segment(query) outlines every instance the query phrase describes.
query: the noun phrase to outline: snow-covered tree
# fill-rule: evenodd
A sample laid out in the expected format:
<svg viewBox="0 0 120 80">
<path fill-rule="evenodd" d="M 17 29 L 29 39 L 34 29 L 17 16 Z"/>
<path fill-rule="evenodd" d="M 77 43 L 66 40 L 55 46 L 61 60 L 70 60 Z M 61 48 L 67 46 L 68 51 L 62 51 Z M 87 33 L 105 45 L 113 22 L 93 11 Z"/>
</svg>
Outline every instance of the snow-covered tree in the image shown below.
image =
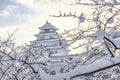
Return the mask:
<svg viewBox="0 0 120 80">
<path fill-rule="evenodd" d="M 15 43 L 13 38 L 12 38 L 15 32 L 13 34 L 9 35 L 7 39 L 5 39 L 1 38 L 0 41 L 0 80 L 39 80 L 41 79 L 39 75 L 37 75 L 34 69 L 30 64 L 30 63 L 27 62 L 26 59 L 27 58 L 25 53 L 26 45 L 21 46 L 17 46 Z"/>
<path fill-rule="evenodd" d="M 120 50 L 120 28 L 120 24 L 119 20 L 120 14 L 120 10 L 119 5 L 120 7 L 120 2 L 117 0 L 109 0 L 111 1 L 105 0 L 88 0 L 88 2 L 86 2 L 83 0 L 79 0 L 75 2 L 77 3 L 70 4 L 72 7 L 80 5 L 84 5 L 88 6 L 92 8 L 92 11 L 88 13 L 80 13 L 80 17 L 79 15 L 69 15 L 69 13 L 66 17 L 77 18 L 78 20 L 78 28 L 75 28 L 71 30 L 65 30 L 65 31 L 62 35 L 67 39 L 69 39 L 69 44 L 71 45 L 72 49 L 72 50 L 76 50 L 79 55 L 79 59 L 78 56 L 73 58 L 75 59 L 75 61 L 77 66 L 81 65 L 82 66 L 86 66 L 86 71 L 88 71 L 82 74 L 82 73 L 83 72 L 79 72 L 79 75 L 73 75 L 75 76 L 71 78 L 74 80 L 86 80 L 100 80 L 113 79 L 118 80 L 120 75 L 117 76 L 117 73 L 112 69 L 114 68 L 119 71 L 119 64 L 115 65 L 111 65 L 111 67 L 104 64 L 103 65 L 101 60 L 103 60 L 105 63 L 108 59 L 108 63 L 111 62 L 115 63 L 114 62 L 114 58 L 118 56 L 119 56 Z M 94 70 L 93 71 L 89 71 L 90 68 L 90 65 L 93 65 L 100 62 L 102 63 L 100 64 L 95 66 Z M 65 17 L 64 16 L 60 15 L 62 16 L 57 16 L 57 18 L 61 17 Z M 116 76 L 112 75 L 112 72 L 115 73 Z M 56 15 L 55 15 L 51 15 L 49 16 L 56 17 Z M 109 74 L 107 71 L 107 70 L 111 70 Z M 96 79 L 94 76 L 94 75 L 98 77 Z M 101 67 L 102 68 L 98 69 L 100 65 Z M 106 77 L 106 75 L 109 75 L 109 77 Z M 75 77 L 79 77 L 76 79 L 75 78 Z M 77 9 L 76 12 L 77 14 Z M 80 70 L 82 71 L 82 69 Z M 74 46 L 75 45 L 77 46 Z M 105 58 L 105 61 L 104 60 Z M 102 77 L 99 77 L 100 76 Z"/>
</svg>

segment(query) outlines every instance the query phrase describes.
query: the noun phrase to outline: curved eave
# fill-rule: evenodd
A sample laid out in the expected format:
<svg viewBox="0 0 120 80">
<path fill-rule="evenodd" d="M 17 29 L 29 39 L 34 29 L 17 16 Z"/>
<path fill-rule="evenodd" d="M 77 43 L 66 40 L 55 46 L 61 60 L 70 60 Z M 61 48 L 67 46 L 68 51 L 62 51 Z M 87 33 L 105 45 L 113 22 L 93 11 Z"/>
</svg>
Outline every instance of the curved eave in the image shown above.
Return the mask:
<svg viewBox="0 0 120 80">
<path fill-rule="evenodd" d="M 49 29 L 58 30 L 60 29 L 53 27 L 48 27 L 50 26 L 46 27 L 48 26 L 43 26 L 38 28 L 42 30 Z"/>
<path fill-rule="evenodd" d="M 39 33 L 34 35 L 34 36 L 38 36 L 49 35 L 58 35 L 58 33 L 56 32 L 52 32 L 50 33 Z"/>
</svg>

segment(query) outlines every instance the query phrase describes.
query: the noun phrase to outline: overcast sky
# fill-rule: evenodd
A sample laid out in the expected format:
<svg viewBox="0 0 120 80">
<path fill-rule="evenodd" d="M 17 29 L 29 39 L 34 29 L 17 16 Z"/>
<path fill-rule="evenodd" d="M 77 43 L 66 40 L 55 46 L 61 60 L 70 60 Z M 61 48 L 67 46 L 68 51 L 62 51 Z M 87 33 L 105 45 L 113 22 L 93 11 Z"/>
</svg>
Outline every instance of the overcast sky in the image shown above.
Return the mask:
<svg viewBox="0 0 120 80">
<path fill-rule="evenodd" d="M 7 32 L 11 33 L 15 31 L 17 29 L 19 29 L 14 36 L 16 38 L 16 42 L 19 44 L 26 42 L 28 42 L 34 39 L 35 39 L 34 34 L 37 34 L 39 31 L 38 27 L 42 26 L 46 21 L 47 19 L 52 24 L 61 30 L 60 31 L 60 32 L 65 29 L 71 29 L 75 27 L 77 27 L 77 19 L 73 18 L 55 18 L 48 16 L 53 14 L 55 15 L 59 15 L 59 11 L 61 11 L 63 13 L 69 13 L 71 11 L 73 14 L 76 10 L 78 16 L 81 12 L 89 12 L 89 11 L 88 7 L 82 6 L 71 6 L 67 4 L 70 4 L 75 3 L 75 0 L 0 0 L 0 36 L 2 37 L 6 37 L 7 33 Z"/>
</svg>

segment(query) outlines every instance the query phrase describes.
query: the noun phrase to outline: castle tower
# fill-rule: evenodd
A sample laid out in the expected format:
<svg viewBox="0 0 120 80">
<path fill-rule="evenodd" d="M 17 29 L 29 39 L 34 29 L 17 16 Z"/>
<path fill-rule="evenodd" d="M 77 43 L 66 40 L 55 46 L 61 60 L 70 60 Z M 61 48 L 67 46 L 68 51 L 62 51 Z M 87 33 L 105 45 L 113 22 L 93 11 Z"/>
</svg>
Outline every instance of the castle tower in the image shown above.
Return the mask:
<svg viewBox="0 0 120 80">
<path fill-rule="evenodd" d="M 42 26 L 38 28 L 42 31 L 38 32 L 40 33 L 35 35 L 36 36 L 36 40 L 32 41 L 31 40 L 31 45 L 29 46 L 32 46 L 34 53 L 39 52 L 39 50 L 43 50 L 44 49 L 43 55 L 45 56 L 52 57 L 60 57 L 68 55 L 68 47 L 67 49 L 68 46 L 67 41 L 60 36 L 56 31 L 58 30 L 55 26 L 51 25 L 47 20 L 46 23 Z"/>
</svg>

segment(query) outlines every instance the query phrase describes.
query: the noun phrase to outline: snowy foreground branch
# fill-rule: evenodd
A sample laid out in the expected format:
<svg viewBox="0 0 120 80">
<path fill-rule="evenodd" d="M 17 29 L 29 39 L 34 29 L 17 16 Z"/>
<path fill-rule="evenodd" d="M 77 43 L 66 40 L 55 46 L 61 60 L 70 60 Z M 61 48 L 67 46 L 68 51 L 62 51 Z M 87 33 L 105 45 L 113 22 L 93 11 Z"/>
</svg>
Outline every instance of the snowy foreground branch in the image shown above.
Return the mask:
<svg viewBox="0 0 120 80">
<path fill-rule="evenodd" d="M 67 73 L 60 74 L 54 75 L 49 75 L 45 73 L 40 69 L 39 70 L 40 76 L 41 74 L 42 79 L 49 80 L 73 80 L 73 78 L 85 75 L 97 72 L 107 69 L 120 64 L 120 59 L 119 61 L 120 57 L 116 57 L 112 58 L 108 56 L 105 57 L 100 59 L 91 64 L 82 66 L 80 65 L 74 69 Z"/>
<path fill-rule="evenodd" d="M 110 59 L 110 58 L 107 60 L 104 59 L 99 61 L 98 63 L 96 60 L 96 62 L 87 66 L 81 67 L 81 72 L 82 70 L 84 71 L 79 74 L 71 77 L 70 80 L 71 80 L 76 77 L 85 75 L 94 73 L 107 69 L 115 66 L 120 64 L 119 58 L 120 58 L 120 57 L 115 57 L 116 58 L 111 58 L 111 62 Z M 85 68 L 87 68 L 88 66 L 89 68 L 85 70 Z M 88 71 L 88 69 L 89 69 L 89 70 Z"/>
</svg>

